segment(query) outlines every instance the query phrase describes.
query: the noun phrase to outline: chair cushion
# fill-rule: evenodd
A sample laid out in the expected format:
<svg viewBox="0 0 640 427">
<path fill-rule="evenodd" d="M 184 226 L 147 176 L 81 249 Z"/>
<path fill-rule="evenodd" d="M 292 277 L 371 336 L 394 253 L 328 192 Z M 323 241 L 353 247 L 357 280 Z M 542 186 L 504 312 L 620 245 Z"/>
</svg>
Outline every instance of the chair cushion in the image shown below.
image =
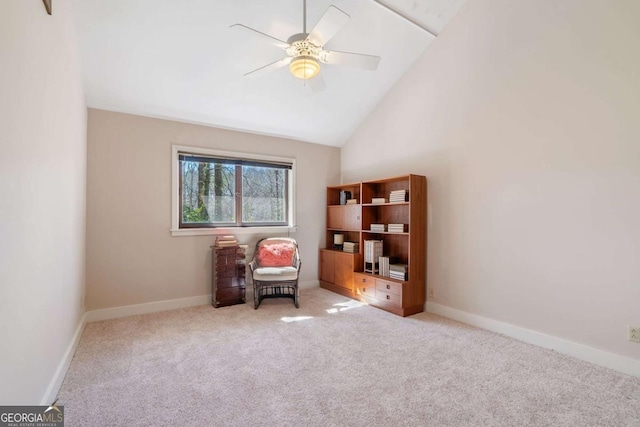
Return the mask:
<svg viewBox="0 0 640 427">
<path fill-rule="evenodd" d="M 296 280 L 298 275 L 297 269 L 293 267 L 261 267 L 254 270 L 253 275 L 253 280 L 268 281 L 279 281 Z"/>
<path fill-rule="evenodd" d="M 260 267 L 282 267 L 291 266 L 293 262 L 293 258 L 295 250 L 295 246 L 290 243 L 284 242 L 280 242 L 278 243 L 265 243 L 259 247 L 257 259 Z"/>
</svg>

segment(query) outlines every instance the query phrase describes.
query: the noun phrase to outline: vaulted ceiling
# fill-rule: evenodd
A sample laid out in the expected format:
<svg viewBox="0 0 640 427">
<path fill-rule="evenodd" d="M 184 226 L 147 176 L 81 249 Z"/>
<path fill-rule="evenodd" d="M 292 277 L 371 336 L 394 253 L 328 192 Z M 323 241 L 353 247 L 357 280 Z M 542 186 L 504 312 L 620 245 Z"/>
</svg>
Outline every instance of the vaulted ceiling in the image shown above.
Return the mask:
<svg viewBox="0 0 640 427">
<path fill-rule="evenodd" d="M 285 41 L 292 35 L 303 31 L 303 0 L 75 0 L 75 11 L 88 107 L 203 124 L 336 146 L 341 146 L 380 100 L 443 29 L 465 0 L 308 0 L 306 8 L 308 33 L 332 4 L 351 17 L 326 45 L 326 49 L 381 56 L 377 70 L 371 71 L 345 66 L 322 64 L 320 74 L 326 86 L 323 91 L 313 92 L 308 82 L 294 77 L 286 67 L 252 77 L 243 74 L 287 56 L 282 49 L 231 26 L 240 23 Z"/>
</svg>

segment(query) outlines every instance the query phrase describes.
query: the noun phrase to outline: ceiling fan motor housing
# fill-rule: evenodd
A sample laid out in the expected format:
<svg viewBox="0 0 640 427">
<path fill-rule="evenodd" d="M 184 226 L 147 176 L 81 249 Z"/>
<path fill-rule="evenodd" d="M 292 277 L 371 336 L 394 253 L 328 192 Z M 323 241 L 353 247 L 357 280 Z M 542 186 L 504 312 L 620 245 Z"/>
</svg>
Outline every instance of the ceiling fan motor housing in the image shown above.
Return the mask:
<svg viewBox="0 0 640 427">
<path fill-rule="evenodd" d="M 318 60 L 322 51 L 321 47 L 314 44 L 307 39 L 308 33 L 299 33 L 290 37 L 287 41 L 290 45 L 286 50 L 287 53 L 292 59 L 289 67 L 291 72 L 295 77 L 303 79 L 309 79 L 317 76 L 320 70 L 320 66 Z"/>
</svg>

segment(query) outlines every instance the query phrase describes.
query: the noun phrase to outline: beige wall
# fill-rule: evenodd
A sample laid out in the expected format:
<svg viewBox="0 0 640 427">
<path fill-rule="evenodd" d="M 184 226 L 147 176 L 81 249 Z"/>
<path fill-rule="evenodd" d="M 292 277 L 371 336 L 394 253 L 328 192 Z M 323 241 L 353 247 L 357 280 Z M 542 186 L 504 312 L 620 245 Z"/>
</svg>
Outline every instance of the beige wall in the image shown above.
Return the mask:
<svg viewBox="0 0 640 427">
<path fill-rule="evenodd" d="M 297 169 L 297 232 L 290 235 L 298 240 L 303 262 L 301 281 L 317 281 L 318 248 L 323 244 L 325 186 L 339 182 L 339 148 L 170 121 L 89 109 L 88 132 L 87 217 L 87 309 L 91 310 L 210 294 L 210 248 L 215 236 L 171 236 L 171 145 L 182 145 L 296 158 Z M 240 242 L 252 244 L 262 235 L 238 235 Z"/>
<path fill-rule="evenodd" d="M 531 0 L 525 1 L 469 0 L 447 28 L 373 112 L 341 151 L 344 182 L 410 172 L 428 176 L 432 224 L 429 228 L 428 251 L 428 285 L 436 294 L 433 302 L 640 360 L 640 345 L 626 341 L 627 325 L 640 325 L 640 79 L 640 2 L 633 0 Z"/>
<path fill-rule="evenodd" d="M 41 1 L 3 0 L 0 6 L 0 160 L 0 404 L 40 404 L 69 345 L 80 322 L 84 284 L 86 126 L 86 109 L 82 90 L 70 0 L 54 0 L 54 15 L 48 16 Z"/>
</svg>

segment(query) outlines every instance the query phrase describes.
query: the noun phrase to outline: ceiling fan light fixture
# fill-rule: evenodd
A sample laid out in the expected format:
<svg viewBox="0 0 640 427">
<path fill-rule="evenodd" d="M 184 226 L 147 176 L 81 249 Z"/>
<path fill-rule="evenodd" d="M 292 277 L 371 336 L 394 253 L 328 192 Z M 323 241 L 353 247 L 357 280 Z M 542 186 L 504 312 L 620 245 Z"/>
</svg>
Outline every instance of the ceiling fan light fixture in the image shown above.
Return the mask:
<svg viewBox="0 0 640 427">
<path fill-rule="evenodd" d="M 305 79 L 310 79 L 315 77 L 319 74 L 320 68 L 318 61 L 314 58 L 310 56 L 299 56 L 294 58 L 291 62 L 289 67 L 290 71 L 296 78 Z"/>
</svg>

